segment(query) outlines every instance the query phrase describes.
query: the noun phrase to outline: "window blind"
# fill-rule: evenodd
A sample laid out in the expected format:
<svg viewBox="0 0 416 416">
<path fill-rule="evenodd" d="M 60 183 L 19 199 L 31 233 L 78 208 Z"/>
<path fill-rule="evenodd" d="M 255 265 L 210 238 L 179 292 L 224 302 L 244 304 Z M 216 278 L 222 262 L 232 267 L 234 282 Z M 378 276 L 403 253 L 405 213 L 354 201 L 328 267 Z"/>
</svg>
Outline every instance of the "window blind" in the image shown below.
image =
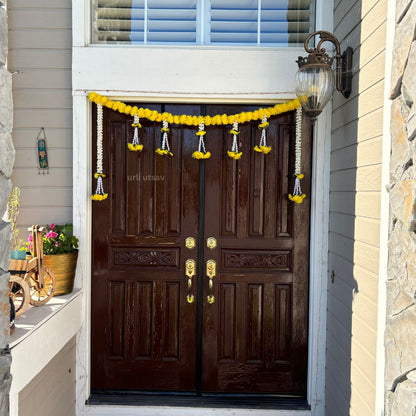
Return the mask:
<svg viewBox="0 0 416 416">
<path fill-rule="evenodd" d="M 147 44 L 151 43 L 172 44 L 201 44 L 202 38 L 205 44 L 222 45 L 300 46 L 314 27 L 314 0 L 92 0 L 92 43 L 108 43 Z"/>
</svg>

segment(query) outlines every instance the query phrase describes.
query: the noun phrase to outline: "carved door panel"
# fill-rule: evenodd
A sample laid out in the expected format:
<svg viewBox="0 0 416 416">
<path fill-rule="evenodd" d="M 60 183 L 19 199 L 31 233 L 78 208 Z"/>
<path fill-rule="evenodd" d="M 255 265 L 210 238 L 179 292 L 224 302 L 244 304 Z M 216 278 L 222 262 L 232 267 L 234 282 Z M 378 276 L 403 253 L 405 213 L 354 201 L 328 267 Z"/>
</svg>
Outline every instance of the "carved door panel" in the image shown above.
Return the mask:
<svg viewBox="0 0 416 416">
<path fill-rule="evenodd" d="M 174 126 L 168 134 L 174 157 L 159 157 L 154 152 L 160 140 L 160 124 L 141 120 L 140 138 L 146 149 L 140 154 L 128 151 L 126 143 L 132 136 L 131 120 L 127 116 L 104 109 L 104 171 L 109 174 L 106 183 L 109 199 L 93 205 L 92 319 L 92 389 L 173 391 L 234 393 L 278 393 L 304 395 L 306 387 L 308 294 L 309 210 L 308 200 L 299 206 L 287 201 L 287 194 L 293 185 L 294 131 L 294 113 L 284 114 L 270 120 L 268 139 L 273 151 L 266 156 L 252 151 L 259 138 L 258 122 L 241 125 L 239 140 L 243 157 L 237 161 L 226 156 L 232 141 L 227 127 L 209 127 L 205 144 L 213 156 L 205 161 L 197 161 L 190 156 L 197 146 L 196 128 Z M 211 114 L 234 113 L 251 110 L 249 106 L 147 105 L 148 108 L 180 114 Z M 310 178 L 310 131 L 304 122 L 303 147 L 303 172 Z M 198 268 L 189 289 L 185 268 L 186 259 L 194 259 Z M 215 260 L 215 274 L 211 288 L 206 271 L 208 260 Z M 184 245 L 187 237 L 194 237 L 198 245 L 190 250 Z M 212 250 L 205 244 L 209 237 L 215 237 L 217 244 Z M 187 293 L 196 296 L 193 303 L 187 303 Z M 304 191 L 309 195 L 309 184 L 303 180 Z"/>
<path fill-rule="evenodd" d="M 93 205 L 92 308 L 92 389 L 170 390 L 189 391 L 195 390 L 195 359 L 196 303 L 187 303 L 186 293 L 196 293 L 196 276 L 194 286 L 189 289 L 185 275 L 185 260 L 193 254 L 185 248 L 185 238 L 189 236 L 196 238 L 198 227 L 198 164 L 191 156 L 193 151 L 194 129 L 177 127 L 171 130 L 169 137 L 174 157 L 159 157 L 154 153 L 160 141 L 160 125 L 141 119 L 140 138 L 146 150 L 139 154 L 128 150 L 126 143 L 132 136 L 131 118 L 104 108 L 104 171 L 109 179 L 105 181 L 109 195 L 107 200 Z M 199 114 L 199 106 L 180 106 L 183 112 Z M 164 112 L 161 106 L 146 106 Z M 167 106 L 165 111 L 175 111 Z"/>
<path fill-rule="evenodd" d="M 204 295 L 203 362 L 202 390 L 213 392 L 293 393 L 303 395 L 306 391 L 308 295 L 309 201 L 296 206 L 286 197 L 293 184 L 292 175 L 294 167 L 294 113 L 287 113 L 271 119 L 267 137 L 273 151 L 266 155 L 251 150 L 258 143 L 260 132 L 256 123 L 241 125 L 239 139 L 243 156 L 238 162 L 227 157 L 230 141 L 228 129 L 221 127 L 209 128 L 210 146 L 216 150 L 206 164 L 205 225 L 205 238 L 214 237 L 217 241 L 216 249 L 205 249 L 204 261 L 215 260 L 217 269 L 212 290 L 215 301 L 211 304 Z M 310 178 L 310 140 L 309 123 L 303 123 L 303 172 Z M 229 106 L 209 106 L 209 114 L 220 114 L 234 111 Z M 310 195 L 309 183 L 303 180 L 304 193 Z M 205 276 L 204 291 L 209 292 L 209 277 Z"/>
</svg>

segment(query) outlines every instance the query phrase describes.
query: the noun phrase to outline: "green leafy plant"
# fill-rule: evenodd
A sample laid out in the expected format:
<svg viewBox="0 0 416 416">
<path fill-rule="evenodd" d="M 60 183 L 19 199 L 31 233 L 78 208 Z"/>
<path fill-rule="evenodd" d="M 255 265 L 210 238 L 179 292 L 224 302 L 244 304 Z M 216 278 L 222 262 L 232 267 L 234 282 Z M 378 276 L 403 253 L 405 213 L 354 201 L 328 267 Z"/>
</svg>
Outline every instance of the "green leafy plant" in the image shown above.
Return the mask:
<svg viewBox="0 0 416 416">
<path fill-rule="evenodd" d="M 7 206 L 7 216 L 8 220 L 11 224 L 12 228 L 12 240 L 11 249 L 12 251 L 19 250 L 26 250 L 25 242 L 23 239 L 19 239 L 19 229 L 17 229 L 17 221 L 20 211 L 19 212 L 21 191 L 19 187 L 16 186 L 12 188 L 9 196 Z"/>
</svg>

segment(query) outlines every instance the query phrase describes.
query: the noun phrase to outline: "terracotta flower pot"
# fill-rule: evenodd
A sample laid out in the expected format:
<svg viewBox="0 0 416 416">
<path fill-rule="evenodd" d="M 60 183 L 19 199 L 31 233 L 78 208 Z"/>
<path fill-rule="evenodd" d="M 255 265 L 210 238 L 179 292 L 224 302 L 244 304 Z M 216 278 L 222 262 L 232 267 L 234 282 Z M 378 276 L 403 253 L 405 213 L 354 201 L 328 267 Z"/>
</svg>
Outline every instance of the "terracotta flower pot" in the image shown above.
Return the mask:
<svg viewBox="0 0 416 416">
<path fill-rule="evenodd" d="M 74 283 L 76 265 L 77 261 L 78 251 L 74 251 L 76 252 L 62 254 L 50 255 L 44 255 L 44 266 L 49 267 L 52 271 L 55 277 L 56 281 L 56 286 L 54 296 L 64 295 L 72 292 Z"/>
</svg>

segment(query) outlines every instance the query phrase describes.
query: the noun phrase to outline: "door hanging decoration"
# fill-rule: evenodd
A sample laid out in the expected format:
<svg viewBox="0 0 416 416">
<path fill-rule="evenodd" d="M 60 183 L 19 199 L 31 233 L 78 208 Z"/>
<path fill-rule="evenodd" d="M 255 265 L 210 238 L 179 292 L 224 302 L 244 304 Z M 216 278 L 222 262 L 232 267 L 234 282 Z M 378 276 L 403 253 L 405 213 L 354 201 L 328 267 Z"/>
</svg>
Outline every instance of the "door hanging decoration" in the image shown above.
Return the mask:
<svg viewBox="0 0 416 416">
<path fill-rule="evenodd" d="M 254 146 L 253 150 L 266 155 L 272 151 L 272 147 L 267 145 L 267 129 L 269 125 L 268 119 L 273 116 L 297 109 L 296 111 L 295 173 L 295 184 L 293 194 L 289 194 L 287 198 L 296 203 L 302 203 L 306 195 L 302 193 L 300 181 L 304 176 L 301 172 L 301 133 L 302 111 L 298 99 L 266 108 L 260 108 L 254 111 L 228 115 L 226 114 L 210 116 L 175 115 L 167 112 L 162 113 L 146 108 L 140 108 L 118 101 L 114 101 L 93 91 L 89 96 L 89 100 L 97 105 L 97 157 L 95 177 L 96 181 L 96 192 L 90 197 L 94 200 L 103 202 L 109 195 L 104 191 L 103 182 L 105 175 L 103 171 L 103 106 L 113 110 L 133 117 L 133 140 L 127 144 L 128 150 L 139 152 L 144 151 L 144 145 L 140 143 L 139 130 L 141 128 L 140 119 L 145 118 L 151 121 L 161 123 L 161 145 L 156 151 L 157 155 L 174 157 L 169 144 L 169 124 L 193 126 L 198 127 L 196 134 L 198 141 L 198 148 L 191 154 L 194 159 L 210 159 L 211 153 L 206 148 L 206 127 L 216 125 L 232 125 L 230 132 L 232 139 L 231 150 L 226 153 L 231 158 L 237 160 L 241 158 L 243 153 L 239 151 L 238 137 L 240 133 L 239 124 L 260 120 L 259 128 L 261 132 L 258 145 Z"/>
<path fill-rule="evenodd" d="M 42 126 L 39 131 L 36 139 L 37 159 L 39 174 L 49 174 L 49 168 L 47 152 L 47 143 L 45 130 Z"/>
<path fill-rule="evenodd" d="M 288 197 L 290 200 L 296 203 L 302 203 L 306 196 L 301 189 L 300 181 L 304 176 L 301 172 L 301 136 L 302 110 L 300 106 L 296 110 L 296 130 L 295 153 L 295 170 L 294 174 L 295 178 L 295 182 L 293 194 L 289 194 Z"/>
</svg>

